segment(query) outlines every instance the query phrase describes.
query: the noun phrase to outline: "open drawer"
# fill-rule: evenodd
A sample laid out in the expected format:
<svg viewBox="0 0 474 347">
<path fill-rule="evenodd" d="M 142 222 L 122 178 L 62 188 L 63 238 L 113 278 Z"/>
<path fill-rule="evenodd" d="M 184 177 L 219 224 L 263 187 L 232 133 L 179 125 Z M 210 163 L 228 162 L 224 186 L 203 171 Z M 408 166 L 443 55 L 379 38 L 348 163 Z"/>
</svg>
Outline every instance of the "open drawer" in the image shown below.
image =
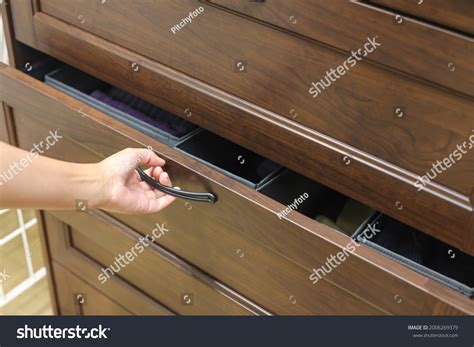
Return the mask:
<svg viewBox="0 0 474 347">
<path fill-rule="evenodd" d="M 45 82 L 55 88 L 84 102 L 89 105 L 142 132 L 149 136 L 154 138 L 171 146 L 177 145 L 198 131 L 198 127 L 182 118 L 176 116 L 122 90 L 99 80 L 81 71 L 68 66 L 61 66 L 61 67 L 45 75 Z"/>
<path fill-rule="evenodd" d="M 182 151 L 221 172 L 255 189 L 259 188 L 277 174 L 282 168 L 277 164 L 208 131 L 202 131 L 195 125 L 165 110 L 159 108 L 129 93 L 104 82 L 70 66 L 65 65 L 48 73 L 44 77 L 47 84 L 97 109 L 131 127 L 167 145 L 178 148 Z"/>
<path fill-rule="evenodd" d="M 474 193 L 472 182 L 474 155 L 472 151 L 448 171 L 417 192 L 418 178 L 431 169 L 431 164 L 447 156 L 470 137 L 472 126 L 472 99 L 393 71 L 398 69 L 459 91 L 468 96 L 472 90 L 472 68 L 468 58 L 472 44 L 462 37 L 408 19 L 394 31 L 393 14 L 360 1 L 308 1 L 300 6 L 288 1 L 247 2 L 237 1 L 207 1 L 199 3 L 206 9 L 191 30 L 182 30 L 176 35 L 170 32 L 175 20 L 198 6 L 195 1 L 174 1 L 140 4 L 129 1 L 109 1 L 98 5 L 93 1 L 24 0 L 10 5 L 17 40 L 161 107 L 238 144 L 444 241 L 474 256 Z M 375 22 L 381 42 L 398 42 L 393 45 L 385 43 L 370 56 L 377 64 L 360 61 L 356 70 L 338 80 L 337 88 L 329 88 L 315 101 L 308 92 L 308 88 L 329 70 L 336 61 L 342 62 L 365 41 L 368 27 Z M 286 27 L 281 31 L 261 22 L 273 16 L 274 9 L 281 19 L 276 25 Z M 245 73 L 236 73 L 234 65 L 249 62 Z M 334 18 L 341 18 L 348 27 L 335 29 Z M 438 41 L 453 49 L 439 50 L 433 42 Z M 313 16 L 319 9 L 328 10 L 328 16 Z M 216 4 L 256 18 L 245 18 Z M 292 13 L 299 24 L 293 25 L 286 13 Z M 31 57 L 27 56 L 18 65 L 21 69 Z M 415 34 L 417 38 L 408 42 L 404 37 Z M 244 28 L 245 36 L 238 33 L 233 28 Z M 290 35 L 286 29 L 305 35 Z M 321 26 L 311 25 L 320 20 Z M 196 35 L 207 39 L 195 40 Z"/>
<path fill-rule="evenodd" d="M 158 240 L 159 244 L 203 270 L 246 297 L 274 313 L 281 314 L 366 314 L 389 313 L 402 314 L 441 313 L 474 313 L 474 303 L 464 296 L 365 247 L 359 248 L 336 270 L 314 286 L 310 280 L 311 269 L 326 264 L 327 258 L 345 249 L 351 238 L 295 210 L 280 218 L 279 213 L 287 208 L 276 200 L 278 191 L 274 194 L 262 187 L 259 192 L 223 174 L 180 151 L 164 144 L 79 101 L 72 98 L 12 68 L 3 66 L 0 72 L 0 98 L 13 109 L 10 126 L 16 127 L 16 138 L 20 147 L 27 149 L 49 129 L 58 129 L 64 139 L 44 154 L 66 160 L 98 160 L 127 147 L 150 146 L 167 161 L 167 169 L 174 184 L 187 190 L 212 192 L 220 196 L 216 204 L 196 203 L 180 200 L 158 215 L 134 216 L 114 215 L 116 219 L 145 235 L 155 228 L 157 220 L 165 221 L 175 231 Z M 307 190 L 304 186 L 301 190 L 291 191 L 296 199 Z M 281 198 L 284 204 L 291 202 Z"/>
<path fill-rule="evenodd" d="M 369 304 L 335 285 L 330 282 L 322 281 L 316 290 L 308 279 L 308 270 L 289 261 L 267 247 L 248 238 L 245 230 L 241 232 L 234 230 L 235 226 L 223 224 L 220 220 L 202 215 L 204 204 L 179 200 L 160 213 L 147 215 L 116 215 L 112 218 L 103 213 L 99 215 L 110 224 L 117 224 L 126 229 L 132 228 L 141 236 L 145 236 L 162 224 L 170 231 L 164 236 L 155 241 L 180 257 L 200 268 L 245 296 L 267 308 L 273 313 L 284 314 L 328 314 L 342 312 L 353 314 L 379 314 L 383 312 L 373 304 Z M 14 121 L 21 129 L 18 133 L 18 142 L 21 148 L 29 148 L 41 140 L 42 135 L 52 124 L 39 123 L 31 113 L 15 110 Z M 80 162 L 95 162 L 103 157 L 68 137 L 64 137 L 61 141 L 47 151 L 47 155 L 53 158 L 68 160 L 70 152 L 75 154 L 74 160 Z M 68 224 L 77 227 L 87 214 L 75 212 L 53 212 Z M 280 190 L 282 178 L 288 175 L 282 174 L 274 178 L 274 184 L 267 183 L 261 190 L 271 195 Z M 58 255 L 56 250 L 60 247 L 53 243 L 51 251 L 53 257 L 65 258 L 80 252 L 72 247 Z M 323 187 L 308 189 L 310 180 L 305 180 L 299 188 L 313 195 L 314 190 L 323 190 Z M 75 245 L 90 254 L 91 247 L 84 247 L 85 242 L 79 243 Z M 297 210 L 306 211 L 303 205 L 308 202 L 313 206 L 314 200 L 308 198 Z M 96 271 L 93 278 L 87 278 L 93 283 L 100 285 L 96 275 L 101 271 Z M 180 170 L 174 170 L 173 181 L 180 179 Z M 73 259 L 66 264 L 70 267 L 80 268 Z M 71 238 L 81 241 L 76 232 Z M 189 184 L 189 181 L 183 180 L 181 184 Z M 417 311 L 409 303 L 410 310 Z M 223 202 L 220 199 L 213 207 Z M 135 280 L 130 281 L 138 286 Z M 117 235 L 113 239 L 117 243 Z M 99 244 L 107 244 L 103 242 L 95 242 Z M 273 231 L 268 231 L 267 236 Z M 62 241 L 58 245 L 66 243 Z"/>
<path fill-rule="evenodd" d="M 434 238 L 404 224 L 385 215 L 379 214 L 368 223 L 377 226 L 377 233 L 370 238 L 365 237 L 364 231 L 365 224 L 352 236 L 357 240 L 367 245 L 405 265 L 423 274 L 428 277 L 440 282 L 447 286 L 468 296 L 474 299 L 474 257 L 466 254 Z"/>
</svg>

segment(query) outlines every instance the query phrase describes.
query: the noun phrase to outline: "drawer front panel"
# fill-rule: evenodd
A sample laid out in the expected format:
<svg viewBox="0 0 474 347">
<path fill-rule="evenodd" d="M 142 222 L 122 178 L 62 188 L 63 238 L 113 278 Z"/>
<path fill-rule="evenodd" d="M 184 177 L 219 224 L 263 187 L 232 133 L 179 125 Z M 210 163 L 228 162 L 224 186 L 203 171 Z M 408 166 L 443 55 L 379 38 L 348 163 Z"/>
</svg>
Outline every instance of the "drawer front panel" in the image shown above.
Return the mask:
<svg viewBox="0 0 474 347">
<path fill-rule="evenodd" d="M 178 185 L 187 189 L 216 191 L 221 198 L 216 205 L 192 205 L 191 209 L 180 200 L 159 216 L 175 226 L 177 233 L 171 233 L 159 241 L 172 251 L 195 264 L 249 297 L 258 297 L 260 302 L 266 294 L 259 290 L 259 277 L 274 283 L 280 280 L 279 288 L 286 288 L 271 293 L 279 300 L 267 303 L 278 312 L 287 313 L 315 312 L 323 314 L 372 312 L 373 308 L 367 304 L 361 309 L 361 303 L 333 287 L 332 283 L 390 312 L 415 314 L 428 308 L 424 306 L 427 301 L 431 307 L 437 300 L 416 287 L 433 286 L 438 292 L 439 297 L 450 296 L 449 301 L 456 305 L 456 301 L 462 298 L 418 275 L 408 272 L 410 284 L 399 279 L 405 272 L 402 267 L 364 248 L 331 275 L 327 282 L 322 280 L 316 287 L 308 286 L 310 269 L 326 262 L 326 257 L 337 253 L 348 242 L 348 238 L 295 213 L 291 223 L 286 220 L 279 220 L 276 214 L 282 206 L 221 175 L 190 159 L 111 120 L 115 130 L 140 138 L 167 158 L 171 175 Z M 137 143 L 90 119 L 105 120 L 105 116 L 91 109 L 86 109 L 88 116 L 84 117 L 77 111 L 84 106 L 69 98 L 57 95 L 64 102 L 68 102 L 68 108 L 58 108 L 57 104 L 42 104 L 52 117 L 38 109 L 26 117 L 20 111 L 16 112 L 18 124 L 25 124 L 17 129 L 27 129 L 28 123 L 38 130 L 59 126 L 68 139 L 54 147 L 47 155 L 68 160 L 93 161 L 128 146 L 137 146 Z M 143 233 L 149 233 L 157 222 L 153 216 L 119 217 Z M 29 149 L 32 140 L 41 135 L 22 136 L 20 131 L 19 135 L 20 145 Z M 305 267 L 305 276 L 300 270 L 275 256 L 273 251 Z M 337 292 L 338 302 L 346 302 L 345 307 L 333 307 L 331 297 Z M 265 268 L 255 271 L 255 266 L 261 262 L 275 268 L 267 274 Z M 268 251 L 240 236 L 240 233 L 272 250 Z M 250 263 L 246 262 L 245 254 L 257 257 L 257 261 Z M 291 295 L 295 296 L 294 292 L 298 294 L 297 304 L 288 303 Z M 78 141 L 94 152 L 84 154 Z M 209 175 L 225 186 L 217 185 L 204 177 Z M 404 297 L 403 306 L 394 300 L 395 295 Z M 382 262 L 385 270 L 367 263 L 372 262 Z M 234 270 L 226 272 L 219 259 L 225 259 L 224 264 Z M 236 272 L 244 275 L 245 280 L 234 276 Z M 253 283 L 245 276 L 256 276 Z M 195 248 L 208 251 L 196 253 Z M 193 173 L 189 169 L 199 171 L 200 175 Z M 78 158 L 72 158 L 69 153 L 73 153 Z M 195 220 L 203 221 L 197 226 Z M 217 257 L 208 257 L 209 252 Z M 243 253 L 245 262 L 239 257 Z M 321 298 L 315 297 L 314 290 Z M 25 130 L 28 135 L 34 132 Z"/>
<path fill-rule="evenodd" d="M 256 19 L 349 52 L 360 48 L 360 39 L 372 34 L 377 34 L 382 43 L 387 43 L 369 55 L 367 59 L 445 86 L 472 96 L 473 92 L 473 77 L 474 71 L 469 61 L 473 53 L 474 45 L 472 37 L 438 27 L 420 21 L 418 17 L 430 19 L 441 19 L 440 23 L 454 24 L 454 28 L 467 28 L 468 19 L 473 13 L 472 1 L 466 0 L 444 1 L 442 0 L 426 1 L 420 6 L 416 1 L 406 0 L 387 1 L 389 0 L 371 1 L 373 4 L 380 3 L 388 7 L 382 8 L 371 6 L 367 1 L 325 0 L 310 0 L 294 1 L 276 0 L 260 2 L 232 0 L 210 0 L 209 2 L 247 16 L 251 20 Z M 450 62 L 463 71 L 451 72 L 448 68 Z M 440 49 L 435 43 L 441 43 L 446 49 Z M 401 10 L 402 18 L 395 17 Z M 412 19 L 406 13 L 415 15 Z"/>
<path fill-rule="evenodd" d="M 225 270 L 228 274 L 218 278 L 226 280 L 226 284 L 230 284 L 251 299 L 266 307 L 276 314 L 320 314 L 381 314 L 382 312 L 368 303 L 364 302 L 345 291 L 325 281 L 314 287 L 308 280 L 308 274 L 306 270 L 286 262 L 281 258 L 273 255 L 273 253 L 242 238 L 234 237 L 228 233 L 218 233 L 213 231 L 206 234 L 198 232 L 197 237 L 205 237 L 204 241 L 194 244 L 200 246 L 198 250 L 189 243 L 180 248 L 174 247 L 194 260 L 198 260 L 195 265 L 207 265 L 205 269 L 222 275 Z M 185 233 L 189 234 L 196 233 L 196 229 L 190 229 L 180 233 L 172 228 L 177 224 L 175 219 L 167 219 L 166 223 L 161 220 L 157 223 L 169 226 L 169 233 L 177 233 L 175 240 L 182 243 L 186 241 Z M 87 241 L 78 237 L 76 243 L 88 246 Z M 216 259 L 211 262 L 203 262 L 203 257 L 210 257 Z M 195 301 L 199 298 L 198 293 L 194 293 Z M 212 247 L 207 244 L 216 244 L 216 247 Z M 135 222 L 141 217 L 134 217 Z M 162 237 L 164 241 L 169 234 Z M 253 282 L 249 286 L 246 281 Z M 234 245 L 241 247 L 236 250 Z M 187 252 L 182 252 L 184 247 Z"/>
<path fill-rule="evenodd" d="M 58 300 L 59 310 L 59 315 L 130 315 L 131 313 L 116 302 L 115 302 L 75 275 L 58 263 L 52 262 L 52 268 L 56 285 L 56 292 Z"/>
<path fill-rule="evenodd" d="M 415 185 L 419 178 L 414 174 L 310 129 L 286 120 L 278 115 L 257 107 L 231 95 L 104 40 L 63 23 L 39 12 L 36 17 L 36 25 L 39 42 L 39 48 L 111 83 L 184 117 L 192 117 L 193 121 L 254 151 L 398 219 L 435 236 L 470 254 L 474 254 L 474 242 L 469 243 L 466 235 L 473 232 L 474 226 L 471 222 L 473 215 L 474 190 L 470 197 L 431 182 L 425 189 L 418 191 Z M 469 158 L 466 154 L 462 161 L 436 177 L 443 179 L 459 168 L 461 163 L 469 166 Z M 140 61 L 138 73 L 134 72 L 130 66 Z M 468 182 L 468 174 L 458 174 L 464 178 L 457 182 Z M 350 165 L 345 164 L 346 157 L 351 158 Z M 88 60 L 90 56 L 96 57 L 93 61 Z M 471 184 L 460 183 L 466 187 Z"/>
<path fill-rule="evenodd" d="M 118 224 L 112 225 L 98 219 L 86 213 L 76 212 L 54 212 L 54 215 L 62 219 L 71 227 L 68 233 L 69 240 L 71 247 L 83 253 L 101 265 L 103 270 L 96 274 L 97 282 L 104 283 L 104 276 L 109 279 L 111 271 L 147 294 L 161 302 L 175 312 L 188 315 L 248 315 L 254 313 L 247 309 L 236 300 L 231 299 L 233 295 L 240 300 L 239 296 L 212 279 L 203 275 L 207 282 L 198 279 L 199 271 L 188 264 L 178 259 L 174 255 L 155 245 L 140 243 L 140 235 L 130 229 Z M 53 260 L 56 255 L 53 250 L 52 254 Z"/>
<path fill-rule="evenodd" d="M 371 3 L 379 4 L 391 9 L 419 17 L 425 19 L 452 29 L 458 30 L 467 34 L 474 35 L 474 22 L 472 19 L 474 16 L 474 3 L 470 0 L 450 0 L 452 1 L 436 0 L 424 1 L 423 3 L 407 0 L 370 0 Z"/>
<path fill-rule="evenodd" d="M 445 157 L 455 150 L 457 145 L 466 142 L 474 129 L 473 101 L 441 90 L 361 61 L 338 77 L 325 75 L 348 59 L 347 54 L 301 39 L 293 38 L 283 33 L 209 6 L 186 28 L 174 35 L 170 31 L 174 20 L 195 9 L 197 2 L 166 2 L 158 7 L 145 2 L 116 1 L 98 10 L 96 2 L 70 1 L 66 7 L 61 0 L 42 1 L 42 11 L 75 26 L 171 67 L 285 117 L 416 174 L 423 175 L 431 168 L 432 163 Z M 434 180 L 462 194 L 469 195 L 474 187 L 467 177 L 474 174 L 474 155 L 471 151 L 460 161 Z M 240 74 L 231 65 L 240 59 L 248 65 Z M 358 47 L 363 47 L 369 34 L 359 37 Z M 48 38 L 38 35 L 39 44 L 48 44 Z M 316 98 L 312 84 L 316 82 L 320 92 Z M 77 23 L 78 12 L 85 20 L 84 24 Z M 390 46 L 389 40 L 380 44 Z M 474 81 L 473 72 L 469 81 Z M 206 41 L 195 38 L 205 37 Z M 157 51 L 151 47 L 161 47 Z M 116 31 L 119 26 L 123 31 Z"/>
<path fill-rule="evenodd" d="M 110 278 L 107 282 L 100 284 L 97 279 L 97 275 L 101 270 L 100 266 L 82 253 L 70 247 L 68 236 L 71 227 L 49 213 L 43 213 L 43 219 L 45 230 L 45 239 L 49 248 L 49 254 L 53 254 L 57 261 L 53 261 L 53 276 L 58 298 L 59 312 L 64 315 L 93 314 L 107 314 L 162 315 L 173 315 L 171 311 L 134 288 L 116 276 Z M 104 300 L 104 306 L 98 303 Z M 75 294 L 83 294 L 79 298 Z"/>
<path fill-rule="evenodd" d="M 159 214 L 133 216 L 115 215 L 116 218 L 137 230 L 143 235 L 147 235 L 157 228 L 157 224 L 165 223 L 170 232 L 164 237 L 156 241 L 181 257 L 202 269 L 248 297 L 270 309 L 273 313 L 286 314 L 345 314 L 351 312 L 358 314 L 371 312 L 381 313 L 371 305 L 358 300 L 348 292 L 352 292 L 375 305 L 387 305 L 383 310 L 402 309 L 392 299 L 393 294 L 387 293 L 385 298 L 378 293 L 367 292 L 365 286 L 348 282 L 344 277 L 350 278 L 348 271 L 342 270 L 342 276 L 336 276 L 336 284 L 341 281 L 347 288 L 346 292 L 331 283 L 321 282 L 316 289 L 309 281 L 309 272 L 306 267 L 310 260 L 302 267 L 284 260 L 285 250 L 279 248 L 288 242 L 283 238 L 276 244 L 263 246 L 251 239 L 261 227 L 265 230 L 259 234 L 267 241 L 271 240 L 271 234 L 278 228 L 277 224 L 269 230 L 268 224 L 257 225 L 250 229 L 248 224 L 239 225 L 239 220 L 244 219 L 245 213 L 237 214 L 238 210 L 245 207 L 237 206 L 231 210 L 222 210 L 227 216 L 224 221 L 219 217 L 206 211 L 205 205 L 179 200 Z M 67 160 L 72 152 L 78 162 L 96 162 L 103 158 L 68 138 L 66 138 L 48 151 L 47 155 L 56 159 Z M 28 148 L 41 139 L 41 133 L 47 129 L 44 125 L 34 124 L 35 135 L 29 132 L 24 125 L 19 133 L 19 144 L 24 148 Z M 423 300 L 421 296 L 408 294 L 409 289 L 404 289 L 406 301 L 401 312 L 420 312 Z M 15 112 L 15 120 L 17 124 L 33 124 L 32 119 L 24 116 L 21 112 Z M 188 185 L 190 181 L 180 180 L 180 171 L 171 174 L 174 183 L 177 178 L 180 186 Z M 359 269 L 359 275 L 366 276 L 367 269 Z M 225 197 L 238 205 L 236 197 Z M 296 247 L 301 247 L 306 243 L 302 239 Z M 275 246 L 284 254 L 275 253 Z M 360 265 L 350 265 L 351 271 Z M 239 230 L 251 237 L 247 239 Z M 285 228 L 281 233 L 292 232 Z M 258 220 L 257 215 L 252 223 Z"/>
<path fill-rule="evenodd" d="M 142 235 L 150 235 L 157 225 L 166 225 L 168 233 L 157 241 L 164 246 L 260 304 L 279 314 L 379 314 L 383 312 L 371 304 L 361 300 L 339 287 L 325 281 L 314 287 L 308 279 L 309 274 L 308 270 L 287 261 L 281 256 L 244 237 L 239 231 L 238 217 L 233 214 L 238 208 L 225 212 L 228 216 L 228 223 L 235 223 L 231 226 L 224 223 L 213 215 L 203 214 L 202 205 L 198 203 L 189 203 L 180 200 L 159 214 L 133 216 L 115 215 L 118 219 L 141 231 Z M 69 153 L 73 153 L 79 162 L 96 162 L 102 157 L 66 138 L 48 151 L 47 156 L 68 161 Z M 85 254 L 100 254 L 105 252 L 97 244 L 73 230 L 72 235 L 72 243 Z M 42 131 L 46 129 L 43 125 L 34 124 L 36 135 L 31 134 L 24 126 L 19 134 L 19 143 L 24 148 L 29 148 L 36 140 L 40 141 Z M 422 306 L 407 295 L 403 310 L 418 313 Z M 33 124 L 30 119 L 16 111 L 15 118 L 18 124 Z M 56 214 L 71 224 L 77 223 L 71 214 Z M 366 300 L 377 296 L 364 294 L 365 290 L 358 290 Z M 387 294 L 381 304 L 390 303 L 391 294 Z M 190 183 L 178 180 L 180 186 Z M 135 284 L 138 279 L 131 279 Z M 178 176 L 171 174 L 173 179 Z M 114 255 L 109 252 L 109 257 Z"/>
</svg>

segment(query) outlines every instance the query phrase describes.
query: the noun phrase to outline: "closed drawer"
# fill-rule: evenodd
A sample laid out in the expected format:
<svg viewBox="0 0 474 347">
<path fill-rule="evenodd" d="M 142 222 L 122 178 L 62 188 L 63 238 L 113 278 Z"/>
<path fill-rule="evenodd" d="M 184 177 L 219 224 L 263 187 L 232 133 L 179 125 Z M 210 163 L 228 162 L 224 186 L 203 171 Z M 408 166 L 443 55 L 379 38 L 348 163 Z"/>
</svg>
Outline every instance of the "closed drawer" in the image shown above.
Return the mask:
<svg viewBox="0 0 474 347">
<path fill-rule="evenodd" d="M 99 288 L 113 278 L 117 277 L 141 291 L 145 295 L 158 301 L 174 313 L 192 315 L 218 314 L 237 315 L 246 315 L 264 311 L 251 310 L 252 305 L 235 293 L 158 246 L 144 242 L 134 231 L 118 223 L 112 224 L 83 212 L 54 212 L 55 216 L 67 223 L 67 227 L 60 234 L 55 230 L 48 230 L 48 239 L 52 239 L 55 245 L 66 244 L 62 248 L 51 247 L 50 251 L 52 258 L 68 267 L 73 267 L 81 264 L 71 264 L 71 257 L 63 254 L 70 252 L 77 252 L 86 256 L 101 267 L 94 275 L 93 285 Z M 201 276 L 205 281 L 197 279 Z"/>
<path fill-rule="evenodd" d="M 76 249 L 71 246 L 69 235 L 71 231 L 71 227 L 49 213 L 44 213 L 43 218 L 46 233 L 45 237 L 50 254 L 54 254 L 52 265 L 52 275 L 59 308 L 59 313 L 63 315 L 159 315 L 171 315 L 174 313 L 116 276 L 111 278 L 101 285 L 96 276 L 101 272 L 101 266 Z"/>
<path fill-rule="evenodd" d="M 119 304 L 106 296 L 58 263 L 52 262 L 52 268 L 56 285 L 56 292 L 60 315 L 130 315 L 131 313 Z"/>
<path fill-rule="evenodd" d="M 469 178 L 473 173 L 474 151 L 465 151 L 461 160 L 450 159 L 459 157 L 458 146 L 469 145 L 474 125 L 471 110 L 473 106 L 472 97 L 451 92 L 363 61 L 313 99 L 309 89 L 333 68 L 347 59 L 348 54 L 274 29 L 210 6 L 187 27 L 175 35 L 169 29 L 174 25 L 173 20 L 194 9 L 195 2 L 167 2 L 158 8 L 148 3 L 113 2 L 96 8 L 95 4 L 70 2 L 64 7 L 53 1 L 43 1 L 42 10 L 34 15 L 35 47 L 48 53 L 183 117 L 191 117 L 193 122 L 258 153 L 275 162 L 301 173 L 404 222 L 435 236 L 470 254 L 474 254 L 473 229 L 473 208 L 474 190 Z M 448 159 L 450 168 L 434 176 L 433 165 Z M 457 66 L 452 73 L 463 71 L 456 81 L 473 74 L 468 69 Z M 103 23 L 111 23 L 123 29 L 124 35 L 119 34 Z M 236 72 L 235 67 L 239 63 L 248 65 L 244 72 Z M 417 190 L 429 174 L 432 178 L 422 190 Z M 402 56 L 407 57 L 420 50 L 414 49 Z M 206 41 L 194 40 L 194 36 L 206 37 Z M 127 12 L 127 21 L 118 20 Z M 78 12 L 86 20 L 77 21 Z M 365 35 L 358 42 L 359 47 L 366 39 Z M 150 27 L 135 23 L 154 23 Z M 433 47 L 430 42 L 423 47 Z M 350 3 L 358 8 L 363 5 Z M 236 34 L 235 28 L 244 34 Z"/>
<path fill-rule="evenodd" d="M 297 212 L 292 212 L 281 218 L 277 215 L 286 208 L 280 203 L 222 174 L 177 150 L 164 145 L 79 102 L 23 75 L 23 83 L 11 77 L 21 75 L 6 67 L 0 76 L 6 79 L 13 90 L 21 90 L 21 94 L 2 90 L 2 97 L 13 107 L 18 141 L 23 148 L 29 148 L 44 130 L 59 127 L 65 139 L 49 150 L 47 155 L 63 159 L 76 160 L 87 161 L 96 160 L 129 146 L 150 145 L 167 160 L 167 170 L 175 183 L 186 190 L 211 191 L 220 196 L 217 204 L 202 204 L 179 201 L 158 215 L 140 216 L 115 216 L 143 235 L 155 229 L 157 223 L 167 223 L 173 231 L 156 241 L 171 251 L 272 312 L 282 314 L 353 314 L 443 312 L 448 309 L 471 312 L 473 304 L 465 297 L 364 247 L 360 248 L 339 267 L 315 286 L 310 279 L 311 269 L 325 264 L 330 256 L 339 253 L 350 241 L 349 237 Z M 61 216 L 71 224 L 80 224 L 79 220 L 87 217 L 81 213 L 69 212 Z M 101 226 L 115 223 L 110 217 L 102 216 L 107 222 L 99 222 Z M 81 240 L 84 247 L 103 242 Z M 277 198 L 269 188 L 268 195 Z"/>
<path fill-rule="evenodd" d="M 425 1 L 419 6 L 418 1 L 404 0 L 351 1 L 339 0 L 332 1 L 320 0 L 292 1 L 278 0 L 264 1 L 211 0 L 206 2 L 216 5 L 223 9 L 246 15 L 249 20 L 259 20 L 345 51 L 350 55 L 359 48 L 367 36 L 376 35 L 382 45 L 364 58 L 448 87 L 472 96 L 473 92 L 473 69 L 469 62 L 473 54 L 474 44 L 471 36 L 458 34 L 457 30 L 465 30 L 467 34 L 472 34 L 472 17 L 474 13 L 472 2 L 468 0 L 442 1 Z M 439 27 L 420 21 L 420 17 L 441 24 Z M 454 66 L 461 69 L 465 72 L 450 73 Z M 402 18 L 395 17 L 402 11 Z M 446 26 L 450 26 L 454 30 L 446 30 Z M 373 6 L 380 3 L 386 7 Z M 437 45 L 442 43 L 442 49 Z"/>
<path fill-rule="evenodd" d="M 449 1 L 437 0 L 424 1 L 396 0 L 371 0 L 372 3 L 379 4 L 395 10 L 425 19 L 434 23 L 442 25 L 448 28 L 460 31 L 472 35 L 474 34 L 474 23 L 472 19 L 474 16 L 474 2 L 467 0 L 453 0 Z"/>
</svg>

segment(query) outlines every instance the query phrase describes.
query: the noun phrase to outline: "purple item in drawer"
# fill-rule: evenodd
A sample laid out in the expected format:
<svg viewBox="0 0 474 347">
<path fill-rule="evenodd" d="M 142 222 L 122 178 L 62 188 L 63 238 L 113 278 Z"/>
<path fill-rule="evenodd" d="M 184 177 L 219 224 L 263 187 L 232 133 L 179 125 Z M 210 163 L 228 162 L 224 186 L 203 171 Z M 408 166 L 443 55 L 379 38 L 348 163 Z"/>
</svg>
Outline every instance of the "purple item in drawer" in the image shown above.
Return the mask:
<svg viewBox="0 0 474 347">
<path fill-rule="evenodd" d="M 114 87 L 109 90 L 96 90 L 91 93 L 90 96 L 112 107 L 138 119 L 150 125 L 166 132 L 173 136 L 180 138 L 196 128 L 197 126 L 149 103 L 126 92 Z"/>
</svg>

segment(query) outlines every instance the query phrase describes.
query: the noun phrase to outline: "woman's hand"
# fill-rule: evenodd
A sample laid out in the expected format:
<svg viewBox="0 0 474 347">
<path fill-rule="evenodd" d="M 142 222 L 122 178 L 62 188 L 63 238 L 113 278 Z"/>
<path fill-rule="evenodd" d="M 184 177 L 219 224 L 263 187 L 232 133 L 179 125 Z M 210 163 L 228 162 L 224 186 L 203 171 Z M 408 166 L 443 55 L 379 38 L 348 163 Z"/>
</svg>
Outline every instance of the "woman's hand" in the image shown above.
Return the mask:
<svg viewBox="0 0 474 347">
<path fill-rule="evenodd" d="M 141 181 L 138 174 L 135 170 L 138 166 L 145 165 L 151 167 L 145 172 L 163 185 L 171 186 L 171 182 L 168 174 L 161 169 L 165 164 L 165 160 L 157 156 L 152 150 L 144 149 L 127 148 L 111 156 L 96 164 L 101 175 L 100 182 L 100 197 L 94 207 L 114 212 L 127 214 L 136 213 L 151 213 L 161 211 L 172 203 L 176 198 L 157 190 L 153 190 L 147 183 Z"/>
<path fill-rule="evenodd" d="M 117 153 L 98 163 L 90 164 L 74 163 L 57 160 L 19 149 L 4 143 L 0 141 L 0 208 L 23 208 L 69 210 L 75 209 L 83 211 L 82 207 L 103 209 L 109 211 L 127 214 L 136 213 L 151 213 L 160 211 L 171 204 L 176 198 L 152 189 L 148 184 L 140 181 L 139 176 L 135 169 L 142 164 L 150 167 L 146 173 L 164 185 L 172 186 L 169 178 L 162 168 L 165 161 L 157 156 L 153 151 L 145 148 L 139 149 L 128 148 Z"/>
</svg>

